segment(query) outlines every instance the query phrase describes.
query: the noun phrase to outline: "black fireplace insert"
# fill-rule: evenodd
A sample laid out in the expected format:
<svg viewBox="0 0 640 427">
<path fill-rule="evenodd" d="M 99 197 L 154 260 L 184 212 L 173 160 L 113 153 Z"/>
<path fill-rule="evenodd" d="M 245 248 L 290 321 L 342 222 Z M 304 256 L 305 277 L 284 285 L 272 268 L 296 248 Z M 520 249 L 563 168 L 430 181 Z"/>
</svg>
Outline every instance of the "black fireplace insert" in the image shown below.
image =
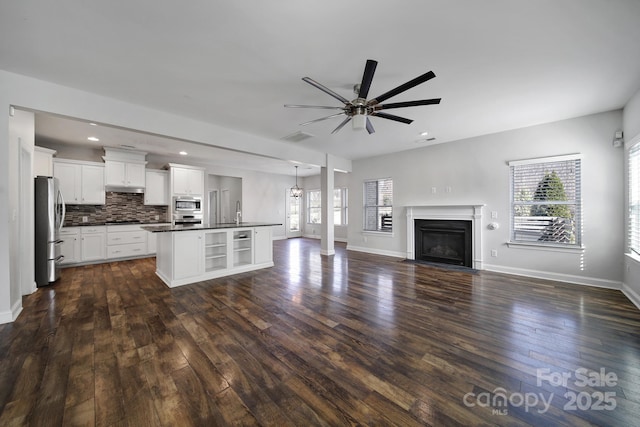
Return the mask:
<svg viewBox="0 0 640 427">
<path fill-rule="evenodd" d="M 430 220 L 418 219 L 414 221 L 415 233 L 415 259 L 432 262 L 469 267 L 472 267 L 472 237 L 471 228 L 472 222 L 463 220 Z"/>
</svg>

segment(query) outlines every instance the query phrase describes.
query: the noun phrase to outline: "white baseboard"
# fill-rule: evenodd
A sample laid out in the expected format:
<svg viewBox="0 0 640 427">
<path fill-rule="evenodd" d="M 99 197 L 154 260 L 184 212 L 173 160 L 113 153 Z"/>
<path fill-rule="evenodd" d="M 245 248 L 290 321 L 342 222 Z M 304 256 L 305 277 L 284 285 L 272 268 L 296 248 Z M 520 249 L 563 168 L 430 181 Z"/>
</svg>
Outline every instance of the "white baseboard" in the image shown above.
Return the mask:
<svg viewBox="0 0 640 427">
<path fill-rule="evenodd" d="M 319 235 L 304 234 L 303 237 L 305 238 L 309 238 L 319 240 L 321 239 L 321 236 Z M 347 243 L 347 239 L 345 238 L 334 238 L 334 241 L 338 242 Z"/>
<path fill-rule="evenodd" d="M 553 273 L 535 270 L 501 266 L 484 264 L 482 269 L 490 271 L 516 275 L 551 280 L 589 286 L 621 290 L 623 286 L 622 282 L 615 281 L 597 278 L 557 273 Z"/>
<path fill-rule="evenodd" d="M 639 309 L 640 309 L 640 295 L 633 289 L 628 285 L 624 283 L 623 283 L 622 287 L 622 291 L 629 300 Z"/>
<path fill-rule="evenodd" d="M 350 245 L 347 245 L 347 250 L 369 253 L 380 255 L 395 257 L 402 258 L 406 258 L 406 252 L 400 252 L 385 250 L 366 247 L 362 247 Z"/>
<path fill-rule="evenodd" d="M 22 303 L 22 299 L 18 299 L 14 304 L 11 309 L 11 311 L 0 312 L 0 324 L 10 323 L 14 321 L 19 315 L 23 311 Z"/>
</svg>

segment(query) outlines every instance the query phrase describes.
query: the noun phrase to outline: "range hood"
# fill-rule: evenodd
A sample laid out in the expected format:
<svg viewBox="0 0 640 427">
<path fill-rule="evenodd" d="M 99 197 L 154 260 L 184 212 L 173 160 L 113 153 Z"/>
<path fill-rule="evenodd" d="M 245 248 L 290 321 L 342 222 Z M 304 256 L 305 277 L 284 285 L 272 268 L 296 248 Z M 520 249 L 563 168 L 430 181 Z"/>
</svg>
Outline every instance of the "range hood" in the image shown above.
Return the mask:
<svg viewBox="0 0 640 427">
<path fill-rule="evenodd" d="M 109 185 L 105 187 L 105 191 L 108 192 L 130 193 L 143 194 L 145 189 L 141 187 L 116 186 L 115 186 Z"/>
</svg>

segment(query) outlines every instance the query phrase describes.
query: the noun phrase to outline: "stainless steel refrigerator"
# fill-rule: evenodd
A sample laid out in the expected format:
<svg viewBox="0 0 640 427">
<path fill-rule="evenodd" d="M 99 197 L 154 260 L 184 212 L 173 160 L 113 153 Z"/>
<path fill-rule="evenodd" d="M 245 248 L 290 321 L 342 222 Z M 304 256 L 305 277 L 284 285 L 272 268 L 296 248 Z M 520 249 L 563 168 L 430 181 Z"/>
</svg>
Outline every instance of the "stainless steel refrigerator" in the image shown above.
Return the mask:
<svg viewBox="0 0 640 427">
<path fill-rule="evenodd" d="M 36 176 L 35 181 L 35 280 L 38 287 L 45 286 L 56 281 L 60 276 L 60 264 L 65 257 L 61 254 L 62 242 L 59 232 L 64 222 L 65 212 L 65 204 L 59 186 L 57 178 L 45 176 Z"/>
</svg>

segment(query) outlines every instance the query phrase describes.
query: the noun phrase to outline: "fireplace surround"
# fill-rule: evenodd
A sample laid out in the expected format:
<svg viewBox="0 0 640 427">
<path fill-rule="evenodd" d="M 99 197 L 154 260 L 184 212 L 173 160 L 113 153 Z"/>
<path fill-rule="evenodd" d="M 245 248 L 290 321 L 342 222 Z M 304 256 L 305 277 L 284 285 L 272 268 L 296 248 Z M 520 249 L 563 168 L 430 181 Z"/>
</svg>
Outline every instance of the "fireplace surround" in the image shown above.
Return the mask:
<svg viewBox="0 0 640 427">
<path fill-rule="evenodd" d="M 467 205 L 433 205 L 411 206 L 406 206 L 407 226 L 407 259 L 416 260 L 416 249 L 415 245 L 416 241 L 415 232 L 416 220 L 441 220 L 464 221 L 470 222 L 470 235 L 471 239 L 470 246 L 470 267 L 477 269 L 482 269 L 483 262 L 482 249 L 482 216 L 483 204 L 471 204 Z"/>
</svg>

